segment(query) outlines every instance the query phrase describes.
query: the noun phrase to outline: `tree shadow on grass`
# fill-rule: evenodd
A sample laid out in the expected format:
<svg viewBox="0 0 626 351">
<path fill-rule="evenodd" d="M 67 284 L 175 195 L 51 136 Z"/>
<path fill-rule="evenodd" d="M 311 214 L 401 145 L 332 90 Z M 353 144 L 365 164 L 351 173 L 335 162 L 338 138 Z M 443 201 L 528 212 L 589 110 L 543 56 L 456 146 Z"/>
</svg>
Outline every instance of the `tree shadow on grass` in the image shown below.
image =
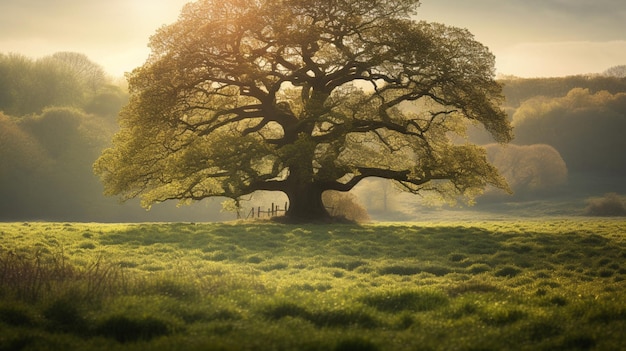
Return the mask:
<svg viewBox="0 0 626 351">
<path fill-rule="evenodd" d="M 171 245 L 178 249 L 202 249 L 213 248 L 222 250 L 226 248 L 242 250 L 250 254 L 261 254 L 266 253 L 270 255 L 291 250 L 303 255 L 314 255 L 320 253 L 315 248 L 325 248 L 325 252 L 333 255 L 356 256 L 373 259 L 380 258 L 419 258 L 423 252 L 448 252 L 455 251 L 468 254 L 484 254 L 498 252 L 504 239 L 497 237 L 490 232 L 480 228 L 446 227 L 423 228 L 411 226 L 379 226 L 371 227 L 347 224 L 329 225 L 283 225 L 271 223 L 253 224 L 203 224 L 169 223 L 167 224 L 144 224 L 131 226 L 124 230 L 102 234 L 99 239 L 101 245 L 151 246 L 158 243 Z"/>
<path fill-rule="evenodd" d="M 585 230 L 555 234 L 552 230 L 520 232 L 512 229 L 492 229 L 468 226 L 447 226 L 423 227 L 411 225 L 362 225 L 344 224 L 322 225 L 285 225 L 268 222 L 265 223 L 237 224 L 226 223 L 210 224 L 177 223 L 132 225 L 123 230 L 102 234 L 99 238 L 101 245 L 149 246 L 159 243 L 169 245 L 178 250 L 201 250 L 208 253 L 222 251 L 225 260 L 246 261 L 252 256 L 261 257 L 280 257 L 285 260 L 301 261 L 308 258 L 333 257 L 333 267 L 350 267 L 351 262 L 359 262 L 359 270 L 367 266 L 367 262 L 386 261 L 387 265 L 377 270 L 381 274 L 411 275 L 425 273 L 441 276 L 451 273 L 479 274 L 491 272 L 503 278 L 515 277 L 530 269 L 551 271 L 554 264 L 587 267 L 586 275 L 609 278 L 626 274 L 626 266 L 620 263 L 623 259 L 623 245 L 604 236 L 593 234 Z"/>
</svg>

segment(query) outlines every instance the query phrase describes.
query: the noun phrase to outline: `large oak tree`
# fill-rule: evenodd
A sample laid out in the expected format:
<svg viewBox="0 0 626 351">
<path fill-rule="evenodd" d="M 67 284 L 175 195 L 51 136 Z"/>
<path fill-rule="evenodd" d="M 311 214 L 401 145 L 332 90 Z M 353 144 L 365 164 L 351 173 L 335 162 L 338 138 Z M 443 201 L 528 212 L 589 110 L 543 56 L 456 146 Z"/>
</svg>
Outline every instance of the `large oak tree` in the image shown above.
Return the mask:
<svg viewBox="0 0 626 351">
<path fill-rule="evenodd" d="M 403 189 L 411 192 L 436 191 L 446 196 L 474 195 L 488 185 L 506 188 L 505 182 L 487 161 L 483 148 L 461 142 L 466 120 L 482 124 L 498 142 L 510 141 L 511 128 L 500 108 L 501 88 L 494 78 L 494 56 L 465 29 L 412 20 L 420 3 L 414 0 L 202 0 L 186 5 L 176 23 L 160 28 L 150 41 L 152 53 L 146 63 L 128 75 L 131 99 L 120 115 L 121 128 L 111 148 L 106 150 L 94 166 L 103 180 L 106 193 L 126 199 L 141 196 L 145 205 L 172 199 L 198 200 L 217 195 L 235 199 L 259 190 L 283 191 L 291 201 L 287 215 L 294 220 L 319 220 L 328 216 L 320 196 L 327 190 L 348 191 L 366 177 L 379 177 L 393 180 Z"/>
</svg>

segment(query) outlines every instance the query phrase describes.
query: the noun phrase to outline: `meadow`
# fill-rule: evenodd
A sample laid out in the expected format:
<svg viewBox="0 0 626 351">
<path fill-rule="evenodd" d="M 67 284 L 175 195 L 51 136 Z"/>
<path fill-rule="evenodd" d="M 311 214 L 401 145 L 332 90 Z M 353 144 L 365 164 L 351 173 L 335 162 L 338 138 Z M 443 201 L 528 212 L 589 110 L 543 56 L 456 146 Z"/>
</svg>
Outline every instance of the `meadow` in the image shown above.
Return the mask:
<svg viewBox="0 0 626 351">
<path fill-rule="evenodd" d="M 287 225 L 269 222 L 105 224 L 30 222 L 26 223 L 0 223 L 0 350 L 459 350 L 619 350 L 626 346 L 626 220 L 594 218 L 563 218 L 485 221 L 475 220 L 432 222 L 316 225 Z"/>
</svg>

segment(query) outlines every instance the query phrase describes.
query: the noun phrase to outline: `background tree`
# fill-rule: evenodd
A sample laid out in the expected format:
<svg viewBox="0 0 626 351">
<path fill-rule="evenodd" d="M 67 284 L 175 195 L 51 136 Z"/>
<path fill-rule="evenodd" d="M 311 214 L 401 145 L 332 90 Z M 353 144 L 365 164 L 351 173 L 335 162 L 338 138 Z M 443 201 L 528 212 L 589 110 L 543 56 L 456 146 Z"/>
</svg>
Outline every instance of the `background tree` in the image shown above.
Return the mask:
<svg viewBox="0 0 626 351">
<path fill-rule="evenodd" d="M 95 94 L 100 88 L 106 84 L 107 80 L 106 75 L 103 68 L 89 59 L 85 54 L 73 52 L 57 52 L 49 58 L 56 61 L 68 70 L 69 75 L 84 89 L 82 90 Z"/>
<path fill-rule="evenodd" d="M 408 192 L 435 191 L 444 196 L 474 196 L 489 184 L 505 189 L 506 184 L 487 160 L 483 149 L 473 145 L 452 143 L 451 134 L 463 134 L 463 121 L 468 119 L 483 125 L 499 143 L 510 141 L 510 127 L 501 108 L 501 87 L 494 79 L 494 56 L 465 29 L 410 20 L 420 2 L 416 0 L 345 0 L 223 1 L 203 0 L 185 5 L 177 23 L 161 28 L 151 39 L 152 54 L 146 63 L 129 74 L 130 101 L 121 114 L 121 130 L 114 139 L 114 147 L 106 150 L 94 166 L 104 182 L 106 193 L 128 199 L 141 195 L 144 206 L 172 199 L 186 201 L 221 195 L 235 199 L 258 190 L 283 191 L 290 200 L 289 217 L 300 221 L 327 218 L 321 195 L 325 190 L 348 191 L 368 176 L 391 179 Z"/>
<path fill-rule="evenodd" d="M 41 176 L 48 168 L 49 164 L 44 152 L 35 138 L 22 130 L 17 123 L 17 119 L 6 116 L 0 111 L 0 220 L 15 218 L 25 208 L 39 207 L 36 201 L 36 191 L 32 185 L 41 180 Z"/>
<path fill-rule="evenodd" d="M 626 65 L 617 65 L 619 66 L 614 66 L 609 68 L 603 72 L 603 75 L 611 77 L 624 78 L 626 78 Z"/>
<path fill-rule="evenodd" d="M 614 94 L 626 91 L 626 77 L 619 78 L 617 74 L 606 73 L 602 75 L 581 75 L 562 77 L 538 78 L 520 78 L 510 77 L 498 80 L 503 86 L 503 91 L 506 98 L 506 105 L 511 108 L 518 108 L 523 103 L 531 98 L 542 97 L 559 98 L 564 96 L 573 89 L 577 88 L 588 89 L 590 93 L 594 94 L 601 91 L 607 91 L 612 94 Z"/>
<path fill-rule="evenodd" d="M 81 220 L 101 208 L 96 202 L 102 190 L 100 184 L 90 171 L 92 163 L 107 144 L 112 133 L 103 128 L 97 116 L 89 115 L 78 109 L 66 107 L 49 107 L 40 114 L 6 119 L 3 127 L 10 133 L 7 141 L 10 147 L 12 138 L 15 145 L 20 140 L 20 147 L 7 148 L 7 143 L 0 143 L 0 159 L 3 163 L 6 182 L 4 187 L 0 187 L 0 206 L 8 209 L 0 215 L 0 219 L 12 218 L 16 219 L 29 218 L 56 220 L 62 219 L 73 220 Z"/>
<path fill-rule="evenodd" d="M 603 197 L 599 197 L 591 198 L 587 200 L 587 206 L 584 213 L 589 216 L 600 216 L 604 217 L 615 216 L 626 216 L 626 202 L 623 197 L 618 194 L 614 193 L 606 193 Z"/>
<path fill-rule="evenodd" d="M 0 54 L 0 110 L 12 116 L 21 116 L 41 113 L 46 107 L 55 106 L 71 106 L 81 108 L 92 102 L 107 85 L 111 89 L 103 70 L 100 66 L 89 60 L 85 55 L 71 52 L 62 52 L 36 60 L 33 60 L 22 55 L 14 54 Z"/>
<path fill-rule="evenodd" d="M 557 193 L 567 181 L 568 171 L 565 163 L 558 151 L 546 144 L 522 145 L 505 145 L 491 144 L 486 146 L 489 159 L 505 178 L 512 189 L 518 200 L 522 198 L 538 198 Z M 499 197 L 496 193 L 487 197 Z"/>
<path fill-rule="evenodd" d="M 397 204 L 398 196 L 401 192 L 392 182 L 387 179 L 372 177 L 361 181 L 357 187 L 353 188 L 352 192 L 358 197 L 360 201 L 370 214 L 387 215 L 391 212 L 395 212 L 399 209 Z"/>
<path fill-rule="evenodd" d="M 528 100 L 517 109 L 512 121 L 516 133 L 515 144 L 547 144 L 553 146 L 562 156 L 570 172 L 603 175 L 613 175 L 623 177 L 626 173 L 626 162 L 622 150 L 626 150 L 626 140 L 623 136 L 623 132 L 626 128 L 626 93 L 612 94 L 606 91 L 591 93 L 588 89 L 574 88 L 565 96 L 554 98 L 540 97 Z"/>
<path fill-rule="evenodd" d="M 128 94 L 121 87 L 109 84 L 102 87 L 99 90 L 90 100 L 85 106 L 84 110 L 89 113 L 95 114 L 99 116 L 106 117 L 109 121 L 116 122 L 116 117 L 121 109 L 128 101 Z M 117 124 L 115 123 L 115 128 L 117 128 Z"/>
</svg>

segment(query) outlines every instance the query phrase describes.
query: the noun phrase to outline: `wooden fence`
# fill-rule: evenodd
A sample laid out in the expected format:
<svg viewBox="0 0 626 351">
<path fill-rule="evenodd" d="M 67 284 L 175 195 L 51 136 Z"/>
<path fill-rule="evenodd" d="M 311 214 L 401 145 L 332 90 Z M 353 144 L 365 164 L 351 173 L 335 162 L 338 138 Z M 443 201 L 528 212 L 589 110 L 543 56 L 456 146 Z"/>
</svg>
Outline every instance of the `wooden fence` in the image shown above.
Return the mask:
<svg viewBox="0 0 626 351">
<path fill-rule="evenodd" d="M 259 206 L 260 207 L 252 207 L 250 211 L 247 212 L 245 219 L 256 218 L 266 218 L 278 216 L 285 214 L 288 208 L 288 202 L 285 202 L 283 209 L 279 206 L 272 203 L 270 208 L 265 209 Z M 238 219 L 242 218 L 241 214 L 238 211 Z"/>
<path fill-rule="evenodd" d="M 237 218 L 240 219 L 269 218 L 282 215 L 284 216 L 288 209 L 288 202 L 285 201 L 283 209 L 273 203 L 266 209 L 259 206 L 257 207 L 252 207 L 245 216 L 242 216 L 241 212 L 237 211 Z M 330 214 L 334 216 L 335 215 L 335 211 L 334 207 L 326 207 Z"/>
</svg>

